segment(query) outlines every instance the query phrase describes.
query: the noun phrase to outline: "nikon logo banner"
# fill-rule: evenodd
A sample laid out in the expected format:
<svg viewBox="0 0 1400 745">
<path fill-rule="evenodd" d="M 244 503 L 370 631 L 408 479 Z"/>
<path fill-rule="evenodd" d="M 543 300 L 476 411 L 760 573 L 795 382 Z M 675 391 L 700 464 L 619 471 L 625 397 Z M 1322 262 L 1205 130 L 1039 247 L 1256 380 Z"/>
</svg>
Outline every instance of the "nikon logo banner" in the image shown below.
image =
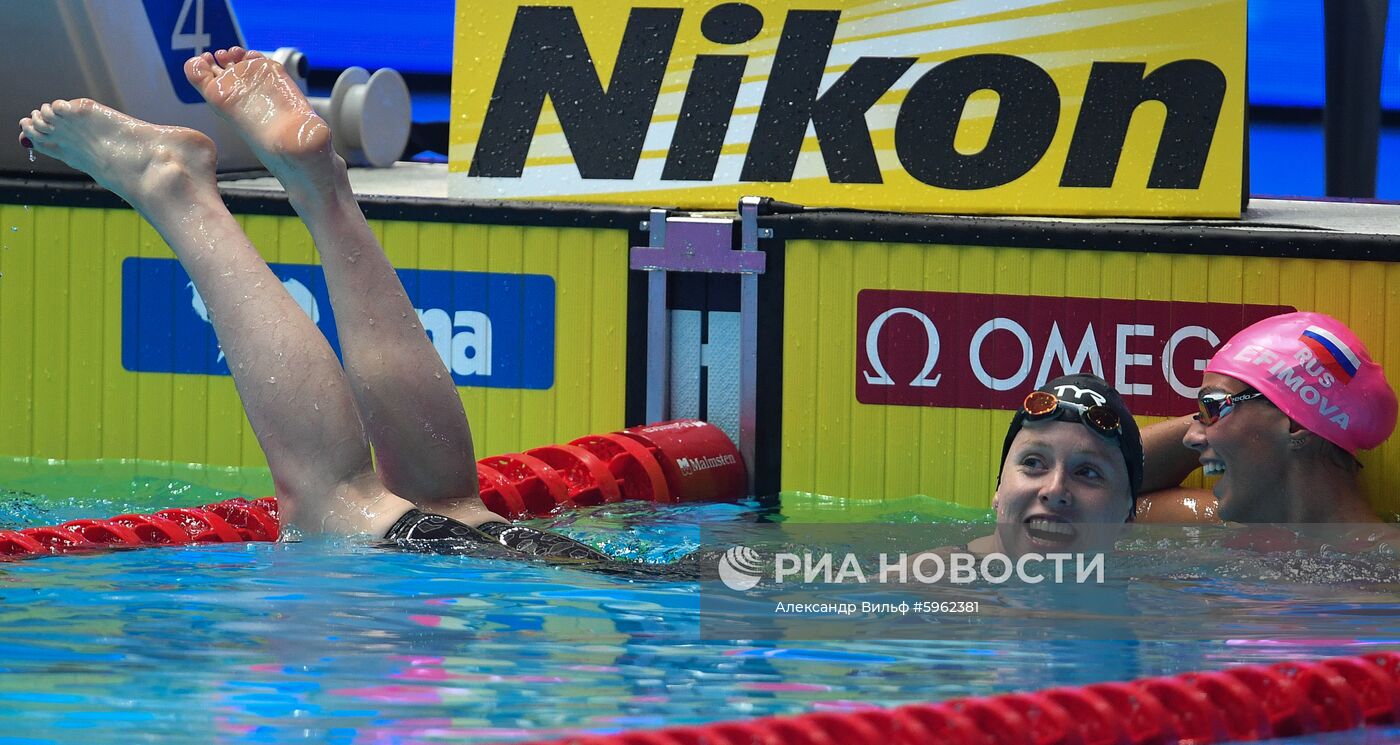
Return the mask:
<svg viewBox="0 0 1400 745">
<path fill-rule="evenodd" d="M 1234 217 L 1240 215 L 1244 136 L 1246 1 L 1240 0 L 755 0 L 744 2 L 576 0 L 544 4 L 459 0 L 452 101 L 451 194 L 458 197 L 543 199 L 731 209 L 740 196 L 757 193 L 805 205 L 944 213 Z"/>
</svg>

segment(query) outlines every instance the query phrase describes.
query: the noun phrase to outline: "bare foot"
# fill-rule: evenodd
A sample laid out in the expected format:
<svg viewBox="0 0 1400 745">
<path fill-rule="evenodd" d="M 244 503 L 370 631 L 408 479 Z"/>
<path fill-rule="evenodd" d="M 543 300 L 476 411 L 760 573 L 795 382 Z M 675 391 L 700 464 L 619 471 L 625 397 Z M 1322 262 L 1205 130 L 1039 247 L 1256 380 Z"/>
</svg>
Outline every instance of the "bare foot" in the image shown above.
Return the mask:
<svg viewBox="0 0 1400 745">
<path fill-rule="evenodd" d="M 81 98 L 72 100 L 57 100 L 42 106 L 20 121 L 21 143 L 31 145 L 35 151 L 55 158 L 91 176 L 101 185 L 114 192 L 143 212 L 198 189 L 215 189 L 215 151 L 213 142 L 206 136 L 191 129 L 156 125 L 134 118 L 89 99 Z"/>
<path fill-rule="evenodd" d="M 205 53 L 187 61 L 184 68 L 187 78 L 224 119 L 234 125 L 265 166 L 286 186 L 324 187 L 324 179 L 338 159 L 331 147 L 331 132 L 281 65 L 257 52 L 234 48 Z"/>
</svg>

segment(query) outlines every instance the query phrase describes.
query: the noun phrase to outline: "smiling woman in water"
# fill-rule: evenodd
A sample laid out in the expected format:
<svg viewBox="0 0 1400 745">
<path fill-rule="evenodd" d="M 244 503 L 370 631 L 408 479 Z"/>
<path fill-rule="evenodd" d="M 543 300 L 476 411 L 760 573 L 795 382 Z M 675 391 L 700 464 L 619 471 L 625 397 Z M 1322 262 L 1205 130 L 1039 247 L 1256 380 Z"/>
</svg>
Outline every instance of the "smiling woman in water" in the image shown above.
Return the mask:
<svg viewBox="0 0 1400 745">
<path fill-rule="evenodd" d="M 1319 313 L 1295 312 L 1264 319 L 1234 335 L 1208 362 L 1198 396 L 1198 413 L 1150 426 L 1144 434 L 1150 444 L 1152 471 L 1164 474 L 1155 480 L 1177 483 L 1198 466 L 1209 476 L 1218 477 L 1213 489 L 1221 519 L 1246 523 L 1373 523 L 1380 520 L 1361 486 L 1358 452 L 1380 446 L 1395 429 L 1398 401 L 1382 370 L 1359 337 L 1340 321 Z"/>
<path fill-rule="evenodd" d="M 1012 420 L 1004 441 L 1002 463 L 993 504 L 997 522 L 995 533 L 969 542 L 967 550 L 977 553 L 1004 553 L 1016 558 L 1029 553 L 1073 553 L 1102 551 L 1111 547 L 1126 521 L 1130 520 L 1143 482 L 1143 451 L 1137 425 L 1116 390 L 1094 375 L 1072 375 L 1055 379 L 1028 395 Z"/>
</svg>

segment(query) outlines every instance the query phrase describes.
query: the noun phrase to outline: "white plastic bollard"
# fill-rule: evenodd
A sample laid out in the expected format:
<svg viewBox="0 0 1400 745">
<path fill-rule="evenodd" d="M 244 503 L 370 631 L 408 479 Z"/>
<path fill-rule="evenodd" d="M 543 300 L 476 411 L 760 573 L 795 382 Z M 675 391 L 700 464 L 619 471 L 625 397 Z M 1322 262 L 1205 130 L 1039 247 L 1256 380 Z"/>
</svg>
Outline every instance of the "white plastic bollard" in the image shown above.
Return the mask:
<svg viewBox="0 0 1400 745">
<path fill-rule="evenodd" d="M 311 98 L 312 107 L 330 124 L 335 149 L 352 166 L 390 167 L 398 160 L 407 144 L 411 125 L 411 98 L 406 84 L 401 75 L 392 69 L 384 68 L 371 75 L 362 67 L 352 67 L 345 70 L 336 81 L 330 98 Z"/>
</svg>

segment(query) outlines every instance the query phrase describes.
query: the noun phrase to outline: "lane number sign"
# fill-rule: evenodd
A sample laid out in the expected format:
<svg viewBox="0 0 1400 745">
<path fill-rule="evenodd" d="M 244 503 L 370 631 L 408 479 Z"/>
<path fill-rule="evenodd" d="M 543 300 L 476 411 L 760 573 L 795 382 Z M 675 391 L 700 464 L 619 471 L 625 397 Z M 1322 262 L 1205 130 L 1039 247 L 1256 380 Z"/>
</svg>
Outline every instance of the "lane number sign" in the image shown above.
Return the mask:
<svg viewBox="0 0 1400 745">
<path fill-rule="evenodd" d="M 227 0 L 142 0 L 154 39 L 160 48 L 163 61 L 173 89 L 181 102 L 195 104 L 204 101 L 198 92 L 186 81 L 183 71 L 184 62 L 191 57 L 213 49 L 225 48 L 244 44 L 241 32 Z"/>
</svg>

